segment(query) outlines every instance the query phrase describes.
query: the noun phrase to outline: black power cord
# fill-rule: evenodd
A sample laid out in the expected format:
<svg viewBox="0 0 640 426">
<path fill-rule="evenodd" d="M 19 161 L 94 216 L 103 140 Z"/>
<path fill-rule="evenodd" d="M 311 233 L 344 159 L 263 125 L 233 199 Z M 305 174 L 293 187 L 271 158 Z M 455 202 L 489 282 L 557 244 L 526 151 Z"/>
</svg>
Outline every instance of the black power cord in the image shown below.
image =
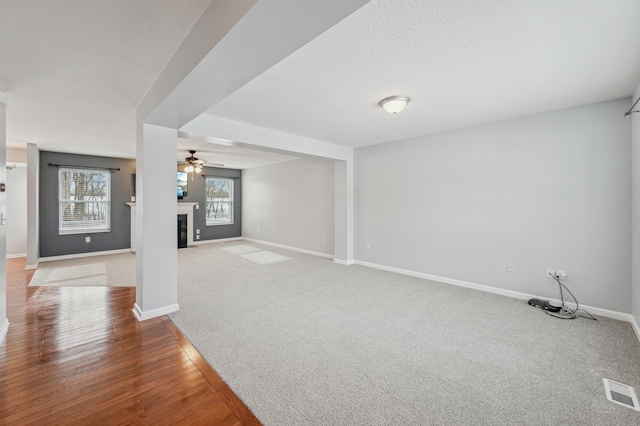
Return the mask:
<svg viewBox="0 0 640 426">
<path fill-rule="evenodd" d="M 575 319 L 576 317 L 580 317 L 592 320 L 598 320 L 589 313 L 589 312 L 583 309 L 579 308 L 579 304 L 577 300 L 571 291 L 563 284 L 562 284 L 557 276 L 551 273 L 548 274 L 559 284 L 560 295 L 561 297 L 561 307 L 559 311 L 555 312 L 543 310 L 546 314 L 562 319 Z M 564 300 L 563 287 L 571 296 L 576 304 L 576 310 L 572 309 L 565 305 Z M 587 315 L 580 315 L 580 312 L 582 312 Z"/>
</svg>

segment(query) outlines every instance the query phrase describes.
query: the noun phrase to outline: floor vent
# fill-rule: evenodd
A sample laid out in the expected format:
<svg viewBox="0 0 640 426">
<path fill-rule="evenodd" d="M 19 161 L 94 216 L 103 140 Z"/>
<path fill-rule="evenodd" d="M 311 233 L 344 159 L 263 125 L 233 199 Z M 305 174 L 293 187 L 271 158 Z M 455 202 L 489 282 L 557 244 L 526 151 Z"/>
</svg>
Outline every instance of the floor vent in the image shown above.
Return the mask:
<svg viewBox="0 0 640 426">
<path fill-rule="evenodd" d="M 606 396 L 608 400 L 618 404 L 635 410 L 640 411 L 640 407 L 635 393 L 633 387 L 609 379 L 603 378 Z"/>
</svg>

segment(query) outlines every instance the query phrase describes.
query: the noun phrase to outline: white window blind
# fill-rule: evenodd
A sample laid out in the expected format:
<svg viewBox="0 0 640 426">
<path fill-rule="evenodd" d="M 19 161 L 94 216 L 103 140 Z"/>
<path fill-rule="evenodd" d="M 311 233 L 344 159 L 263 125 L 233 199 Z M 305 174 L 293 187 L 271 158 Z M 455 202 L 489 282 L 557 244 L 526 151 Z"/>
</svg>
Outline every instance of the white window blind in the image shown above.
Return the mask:
<svg viewBox="0 0 640 426">
<path fill-rule="evenodd" d="M 106 232 L 110 230 L 110 184 L 111 172 L 104 170 L 99 170 L 59 168 L 59 234 L 87 233 L 96 232 Z"/>
<path fill-rule="evenodd" d="M 206 178 L 206 225 L 233 224 L 233 179 L 217 178 Z"/>
</svg>

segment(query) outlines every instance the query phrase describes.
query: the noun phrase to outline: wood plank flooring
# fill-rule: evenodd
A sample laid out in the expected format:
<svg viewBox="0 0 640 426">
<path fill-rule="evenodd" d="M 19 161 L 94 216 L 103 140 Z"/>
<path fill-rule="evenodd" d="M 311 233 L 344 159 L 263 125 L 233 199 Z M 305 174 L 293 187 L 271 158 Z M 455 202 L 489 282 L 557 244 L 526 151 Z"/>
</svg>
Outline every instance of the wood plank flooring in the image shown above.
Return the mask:
<svg viewBox="0 0 640 426">
<path fill-rule="evenodd" d="M 261 425 L 256 418 L 180 332 L 167 316 L 138 322 L 131 310 L 135 301 L 135 287 L 27 287 L 34 271 L 24 271 L 25 259 L 7 259 L 7 314 L 10 324 L 6 340 L 0 347 L 0 425 L 97 425 L 118 424 Z"/>
</svg>

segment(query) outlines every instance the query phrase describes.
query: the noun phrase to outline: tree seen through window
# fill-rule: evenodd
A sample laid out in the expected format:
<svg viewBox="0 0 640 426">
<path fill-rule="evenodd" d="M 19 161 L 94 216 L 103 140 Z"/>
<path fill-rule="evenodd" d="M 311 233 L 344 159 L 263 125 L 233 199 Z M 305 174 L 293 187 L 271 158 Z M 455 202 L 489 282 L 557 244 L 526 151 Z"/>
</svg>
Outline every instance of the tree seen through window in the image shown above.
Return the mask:
<svg viewBox="0 0 640 426">
<path fill-rule="evenodd" d="M 59 172 L 59 230 L 60 234 L 67 233 L 97 232 L 110 230 L 110 175 L 108 171 L 61 168 Z"/>
<path fill-rule="evenodd" d="M 233 223 L 233 180 L 221 178 L 206 178 L 206 221 L 207 225 L 224 224 L 228 224 Z"/>
</svg>

